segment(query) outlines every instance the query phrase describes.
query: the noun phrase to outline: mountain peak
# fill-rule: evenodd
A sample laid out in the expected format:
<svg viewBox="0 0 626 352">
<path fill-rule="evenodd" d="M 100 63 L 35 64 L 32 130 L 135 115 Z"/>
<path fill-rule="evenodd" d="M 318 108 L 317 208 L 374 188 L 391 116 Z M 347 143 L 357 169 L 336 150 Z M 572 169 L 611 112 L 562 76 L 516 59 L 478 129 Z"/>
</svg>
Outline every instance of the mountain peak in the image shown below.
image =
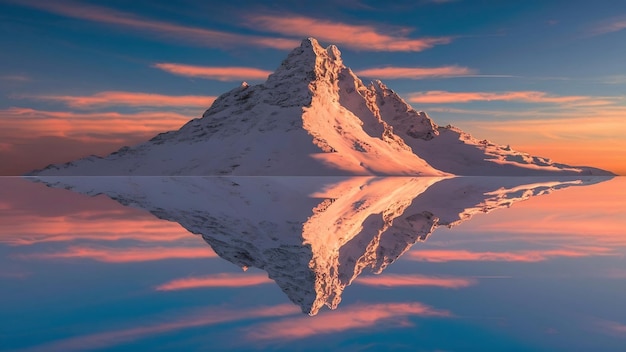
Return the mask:
<svg viewBox="0 0 626 352">
<path fill-rule="evenodd" d="M 278 68 L 264 83 L 250 86 L 245 83 L 219 96 L 201 118 L 192 120 L 179 130 L 160 134 L 145 143 L 132 147 L 125 147 L 104 158 L 87 158 L 60 165 L 54 165 L 31 173 L 41 175 L 124 175 L 372 175 L 505 175 L 590 174 L 611 175 L 603 170 L 557 164 L 545 158 L 535 157 L 471 137 L 459 130 L 439 127 L 423 112 L 416 111 L 394 91 L 378 80 L 367 86 L 342 62 L 340 50 L 333 45 L 323 48 L 315 38 L 306 38 L 290 52 Z"/>
<path fill-rule="evenodd" d="M 287 83 L 299 82 L 304 83 L 308 86 L 308 83 L 326 78 L 336 78 L 339 72 L 345 67 L 341 58 L 341 54 L 337 47 L 333 45 L 323 48 L 315 38 L 307 38 L 302 41 L 300 46 L 292 50 L 274 73 L 270 75 L 265 85 L 269 88 L 273 89 L 282 84 Z"/>
<path fill-rule="evenodd" d="M 300 48 L 305 52 L 308 50 L 313 52 L 317 57 L 326 58 L 330 59 L 334 61 L 341 61 L 341 53 L 338 48 L 334 45 L 330 45 L 325 49 L 314 37 L 310 37 L 305 39 L 301 43 Z M 292 51 L 292 52 L 297 51 L 297 48 Z"/>
</svg>

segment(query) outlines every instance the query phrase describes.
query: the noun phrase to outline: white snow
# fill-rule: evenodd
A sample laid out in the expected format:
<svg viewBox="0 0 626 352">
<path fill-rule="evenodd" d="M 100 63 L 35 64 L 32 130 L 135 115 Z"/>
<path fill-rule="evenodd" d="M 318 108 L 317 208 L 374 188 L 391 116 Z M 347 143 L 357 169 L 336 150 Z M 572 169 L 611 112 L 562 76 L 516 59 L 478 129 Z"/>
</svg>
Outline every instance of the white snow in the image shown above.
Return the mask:
<svg viewBox="0 0 626 352">
<path fill-rule="evenodd" d="M 408 175 L 421 176 L 480 175 L 611 174 L 599 169 L 566 166 L 480 141 L 455 128 L 440 128 L 423 112 L 416 111 L 394 92 L 378 80 L 367 86 L 343 63 L 339 50 L 332 45 L 325 49 L 314 38 L 309 38 L 291 52 L 276 71 L 262 84 L 250 86 L 246 83 L 220 96 L 200 119 L 194 119 L 178 130 L 160 134 L 149 141 L 133 147 L 126 147 L 104 158 L 93 156 L 60 165 L 51 165 L 42 170 L 35 170 L 31 175 L 298 175 L 320 176 L 335 175 Z"/>
</svg>

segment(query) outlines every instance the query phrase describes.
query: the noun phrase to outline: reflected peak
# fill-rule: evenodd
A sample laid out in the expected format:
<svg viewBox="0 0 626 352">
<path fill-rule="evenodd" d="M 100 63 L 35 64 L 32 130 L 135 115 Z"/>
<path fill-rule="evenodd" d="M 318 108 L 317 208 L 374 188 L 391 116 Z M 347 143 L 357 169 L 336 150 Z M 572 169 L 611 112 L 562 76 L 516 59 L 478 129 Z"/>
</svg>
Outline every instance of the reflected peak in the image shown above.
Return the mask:
<svg viewBox="0 0 626 352">
<path fill-rule="evenodd" d="M 379 274 L 417 242 L 425 241 L 437 226 L 453 226 L 469 219 L 474 215 L 508 207 L 515 202 L 565 187 L 601 182 L 607 178 L 589 177 L 585 179 L 573 178 L 459 177 L 396 177 L 392 178 L 358 177 L 351 178 L 337 177 L 45 177 L 37 179 L 50 186 L 68 189 L 90 195 L 105 194 L 122 204 L 145 209 L 161 219 L 177 222 L 194 234 L 200 234 L 219 256 L 246 270 L 251 266 L 265 270 L 295 304 L 299 305 L 304 313 L 315 315 L 325 305 L 332 309 L 338 307 L 344 289 L 366 269 Z"/>
</svg>

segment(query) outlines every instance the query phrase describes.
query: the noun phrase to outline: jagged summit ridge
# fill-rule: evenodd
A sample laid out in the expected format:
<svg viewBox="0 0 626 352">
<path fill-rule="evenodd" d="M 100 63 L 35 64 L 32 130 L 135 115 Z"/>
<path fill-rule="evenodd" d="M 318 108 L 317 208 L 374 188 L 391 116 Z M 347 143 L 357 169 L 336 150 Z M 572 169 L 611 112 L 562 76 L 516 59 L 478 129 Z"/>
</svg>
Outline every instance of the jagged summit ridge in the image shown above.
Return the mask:
<svg viewBox="0 0 626 352">
<path fill-rule="evenodd" d="M 147 142 L 131 147 L 125 147 L 103 158 L 94 156 L 32 172 L 31 175 L 280 175 L 290 176 L 305 175 L 315 176 L 338 175 L 413 175 L 417 176 L 484 175 L 610 174 L 602 170 L 557 164 L 547 159 L 534 157 L 478 140 L 459 130 L 439 127 L 426 113 L 415 110 L 396 93 L 377 79 L 366 86 L 343 62 L 339 49 L 333 45 L 324 48 L 313 38 L 307 38 L 287 56 L 266 82 L 256 85 L 242 84 L 218 97 L 201 118 L 191 120 L 178 130 L 159 134 Z"/>
</svg>

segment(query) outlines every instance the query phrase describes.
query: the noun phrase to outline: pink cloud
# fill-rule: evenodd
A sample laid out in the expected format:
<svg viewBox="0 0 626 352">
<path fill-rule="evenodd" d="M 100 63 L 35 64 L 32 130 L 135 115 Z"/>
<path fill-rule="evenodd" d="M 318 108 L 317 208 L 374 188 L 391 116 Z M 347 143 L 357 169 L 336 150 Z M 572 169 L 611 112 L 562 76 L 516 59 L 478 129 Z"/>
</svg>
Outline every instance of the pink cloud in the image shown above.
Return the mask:
<svg viewBox="0 0 626 352">
<path fill-rule="evenodd" d="M 158 107 L 197 107 L 206 108 L 210 107 L 216 97 L 212 96 L 174 96 L 158 94 L 135 92 L 113 91 L 104 91 L 88 96 L 61 96 L 53 95 L 33 96 L 33 98 L 47 100 L 64 102 L 69 106 L 75 108 L 84 108 L 108 106 Z"/>
<path fill-rule="evenodd" d="M 514 262 L 538 262 L 560 257 L 574 257 L 572 258 L 600 255 L 606 255 L 613 254 L 612 250 L 608 248 L 598 247 L 583 247 L 579 248 L 568 248 L 544 250 L 532 250 L 513 252 L 493 252 L 489 251 L 479 252 L 474 252 L 466 250 L 416 250 L 408 253 L 407 259 L 416 261 L 435 262 L 468 261 L 491 261 Z"/>
<path fill-rule="evenodd" d="M 184 259 L 215 258 L 217 256 L 210 247 L 151 247 L 126 248 L 115 248 L 76 246 L 71 246 L 66 251 L 50 253 L 37 253 L 20 255 L 19 258 L 30 259 L 90 259 L 102 262 L 111 263 L 123 263 L 153 261 L 173 259 Z"/>
<path fill-rule="evenodd" d="M 396 287 L 407 286 L 430 286 L 448 288 L 461 288 L 470 286 L 476 283 L 476 279 L 468 278 L 438 277 L 418 275 L 402 275 L 384 274 L 386 275 L 368 276 L 360 277 L 354 282 L 358 284 L 372 286 Z"/>
<path fill-rule="evenodd" d="M 156 287 L 156 290 L 161 291 L 169 291 L 208 287 L 239 287 L 254 286 L 263 284 L 272 283 L 273 281 L 268 278 L 267 275 L 257 274 L 252 274 L 248 275 L 244 274 L 236 274 L 238 275 L 222 273 L 223 274 L 218 274 L 200 277 L 192 277 L 173 280 L 165 283 Z"/>
<path fill-rule="evenodd" d="M 266 47 L 278 49 L 290 49 L 298 45 L 298 41 L 290 39 L 243 35 L 236 34 L 202 28 L 185 26 L 161 21 L 146 19 L 124 12 L 114 10 L 104 7 L 88 5 L 82 2 L 66 1 L 53 1 L 22 0 L 16 4 L 35 8 L 68 17 L 108 24 L 125 28 L 130 28 L 159 36 L 165 39 L 179 42 L 183 41 L 195 45 L 211 47 L 230 47 L 238 45 L 250 45 L 260 47 Z"/>
<path fill-rule="evenodd" d="M 299 313 L 299 309 L 292 304 L 281 305 L 240 310 L 210 309 L 204 309 L 182 317 L 168 319 L 165 323 L 150 323 L 130 328 L 107 331 L 64 339 L 41 345 L 31 349 L 35 351 L 61 351 L 74 350 L 101 349 L 161 334 L 184 329 L 250 319 L 285 316 Z M 159 319 L 150 319 L 154 322 Z"/>
<path fill-rule="evenodd" d="M 257 15 L 248 17 L 249 26 L 289 36 L 297 36 L 304 37 L 311 36 L 323 41 L 335 44 L 340 44 L 344 47 L 358 50 L 377 51 L 409 51 L 416 52 L 425 50 L 440 44 L 447 44 L 452 41 L 452 37 L 437 37 L 413 39 L 402 35 L 392 35 L 382 33 L 373 26 L 365 25 L 355 25 L 294 15 Z M 401 32 L 408 32 L 409 28 L 404 28 Z"/>
<path fill-rule="evenodd" d="M 612 101 L 605 99 L 597 99 L 587 96 L 555 96 L 544 92 L 536 91 L 518 91 L 496 92 L 459 92 L 437 91 L 429 91 L 425 92 L 413 93 L 408 95 L 408 101 L 415 103 L 433 104 L 450 103 L 466 103 L 476 101 L 516 101 L 532 103 L 553 103 L 557 104 L 570 103 L 581 103 L 603 105 L 612 103 Z"/>
<path fill-rule="evenodd" d="M 245 80 L 264 80 L 273 72 L 256 68 L 244 67 L 220 67 L 198 66 L 170 63 L 157 63 L 152 66 L 157 68 L 176 75 L 209 79 L 214 79 L 222 81 Z"/>
<path fill-rule="evenodd" d="M 357 75 L 379 79 L 414 79 L 437 78 L 455 77 L 471 75 L 475 73 L 475 71 L 466 67 L 456 66 L 444 66 L 431 68 L 421 67 L 393 67 L 373 68 L 361 70 L 356 73 Z"/>
<path fill-rule="evenodd" d="M 376 326 L 380 328 L 382 322 L 386 322 L 405 325 L 410 325 L 406 318 L 410 316 L 435 317 L 451 317 L 451 312 L 444 310 L 437 310 L 420 303 L 389 303 L 365 305 L 357 305 L 340 309 L 329 314 L 323 314 L 312 317 L 299 317 L 287 319 L 280 321 L 260 324 L 251 328 L 247 337 L 253 340 L 291 340 L 300 339 L 327 334 L 343 332 L 354 329 L 362 329 Z"/>
</svg>

